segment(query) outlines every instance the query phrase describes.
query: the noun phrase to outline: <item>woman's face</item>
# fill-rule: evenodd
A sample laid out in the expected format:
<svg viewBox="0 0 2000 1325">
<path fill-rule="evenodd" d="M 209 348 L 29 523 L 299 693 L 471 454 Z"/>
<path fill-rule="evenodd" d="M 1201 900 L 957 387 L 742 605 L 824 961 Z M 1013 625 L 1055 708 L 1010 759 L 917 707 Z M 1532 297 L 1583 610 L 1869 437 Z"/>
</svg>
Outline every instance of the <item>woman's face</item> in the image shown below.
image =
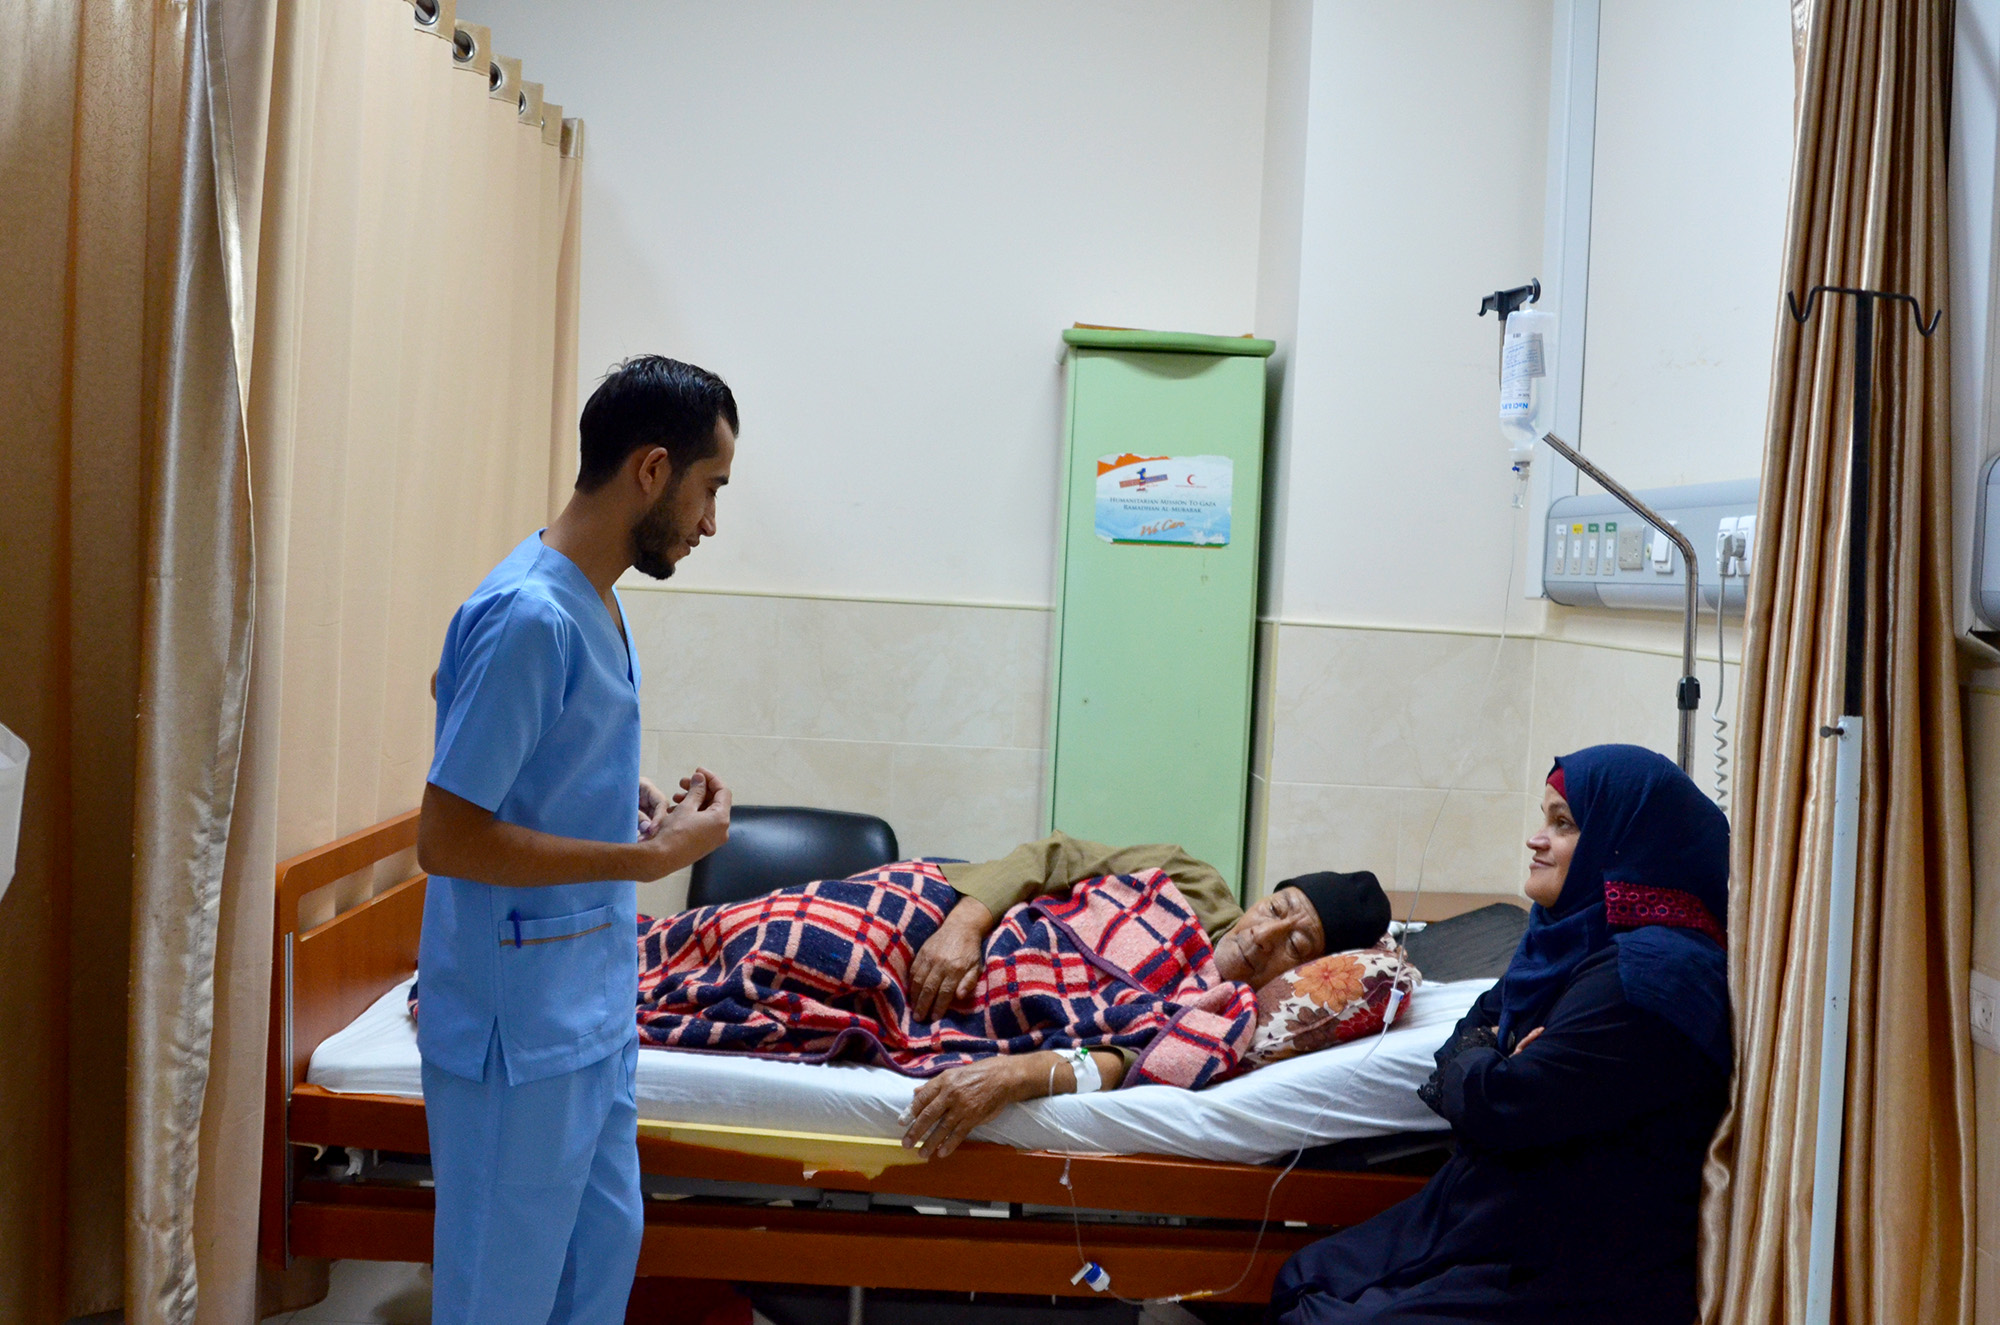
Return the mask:
<svg viewBox="0 0 2000 1325">
<path fill-rule="evenodd" d="M 1279 975 L 1324 953 L 1325 935 L 1318 913 L 1302 892 L 1295 888 L 1280 888 L 1247 909 L 1234 927 L 1215 944 L 1215 959 L 1222 978 L 1261 988 Z"/>
<path fill-rule="evenodd" d="M 1530 900 L 1546 908 L 1553 908 L 1559 899 L 1579 836 L 1579 830 L 1568 803 L 1553 787 L 1545 785 L 1542 801 L 1543 827 L 1525 843 L 1533 853 L 1529 873 L 1523 891 Z"/>
</svg>

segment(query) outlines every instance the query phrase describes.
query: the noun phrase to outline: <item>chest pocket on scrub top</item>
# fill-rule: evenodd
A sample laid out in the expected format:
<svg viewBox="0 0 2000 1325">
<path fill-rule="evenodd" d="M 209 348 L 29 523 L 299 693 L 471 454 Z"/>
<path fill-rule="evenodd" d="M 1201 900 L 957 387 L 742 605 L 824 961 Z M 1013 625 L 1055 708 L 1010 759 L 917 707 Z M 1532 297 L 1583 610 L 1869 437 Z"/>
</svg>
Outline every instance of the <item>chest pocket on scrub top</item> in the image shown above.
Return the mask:
<svg viewBox="0 0 2000 1325">
<path fill-rule="evenodd" d="M 637 952 L 630 922 L 621 922 L 617 911 L 608 905 L 562 917 L 501 920 L 498 932 L 502 1031 L 510 1046 L 523 1050 L 561 1047 L 600 1033 L 614 1017 L 636 1021 L 635 989 Z"/>
</svg>

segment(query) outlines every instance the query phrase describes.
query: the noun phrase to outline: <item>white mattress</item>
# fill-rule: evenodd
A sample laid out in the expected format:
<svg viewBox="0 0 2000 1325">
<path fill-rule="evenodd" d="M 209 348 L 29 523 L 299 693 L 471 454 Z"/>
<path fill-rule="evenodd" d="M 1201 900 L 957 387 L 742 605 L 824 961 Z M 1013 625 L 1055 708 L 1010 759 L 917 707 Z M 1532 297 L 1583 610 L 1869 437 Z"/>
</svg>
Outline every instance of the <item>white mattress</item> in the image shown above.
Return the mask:
<svg viewBox="0 0 2000 1325">
<path fill-rule="evenodd" d="M 1490 980 L 1423 985 L 1409 997 L 1394 1027 L 1382 1034 L 1280 1062 L 1198 1092 L 1151 1084 L 1082 1096 L 1065 1095 L 1009 1107 L 973 1136 L 1020 1148 L 1105 1153 L 1153 1153 L 1252 1163 L 1284 1156 L 1304 1145 L 1404 1132 L 1443 1130 L 1446 1124 L 1419 1101 L 1415 1092 L 1432 1070 L 1434 1053 Z M 899 1120 L 919 1082 L 880 1067 L 791 1063 L 737 1055 L 642 1048 L 636 1072 L 641 1119 L 877 1137 L 901 1136 Z M 405 980 L 313 1052 L 307 1081 L 333 1091 L 422 1097 L 421 1066 Z"/>
</svg>

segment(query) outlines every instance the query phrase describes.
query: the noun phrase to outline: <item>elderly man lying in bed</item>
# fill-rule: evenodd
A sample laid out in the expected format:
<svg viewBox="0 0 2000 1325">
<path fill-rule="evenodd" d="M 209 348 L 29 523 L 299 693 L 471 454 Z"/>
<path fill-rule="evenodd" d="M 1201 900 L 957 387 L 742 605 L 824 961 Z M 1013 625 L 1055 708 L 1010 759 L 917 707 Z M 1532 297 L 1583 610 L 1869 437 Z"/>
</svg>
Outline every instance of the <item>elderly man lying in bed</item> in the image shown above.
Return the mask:
<svg viewBox="0 0 2000 1325">
<path fill-rule="evenodd" d="M 1009 1103 L 1139 1081 L 1198 1088 L 1243 1066 L 1258 1024 L 1258 989 L 1322 953 L 1373 946 L 1387 930 L 1390 905 L 1372 873 L 1305 875 L 1242 911 L 1214 869 L 1167 845 L 1112 848 L 1057 835 L 981 865 L 899 861 L 847 879 L 810 884 L 641 924 L 639 1018 L 642 1043 L 658 1047 L 876 1063 L 927 1080 L 914 1097 L 904 1143 L 941 1157 Z"/>
</svg>

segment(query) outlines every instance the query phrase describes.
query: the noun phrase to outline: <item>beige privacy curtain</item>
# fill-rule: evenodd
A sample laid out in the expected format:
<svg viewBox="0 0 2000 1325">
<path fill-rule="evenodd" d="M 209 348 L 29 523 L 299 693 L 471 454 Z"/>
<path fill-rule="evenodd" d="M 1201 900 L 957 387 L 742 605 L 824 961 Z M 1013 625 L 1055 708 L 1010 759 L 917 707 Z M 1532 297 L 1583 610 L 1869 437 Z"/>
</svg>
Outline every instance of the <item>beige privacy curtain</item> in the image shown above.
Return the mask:
<svg viewBox="0 0 2000 1325">
<path fill-rule="evenodd" d="M 188 1201 L 203 1322 L 248 1322 L 256 1316 L 256 1224 L 267 1024 L 273 867 L 277 860 L 415 806 L 428 768 L 433 718 L 427 685 L 450 613 L 506 550 L 541 526 L 574 473 L 575 294 L 579 253 L 578 157 L 563 154 L 561 122 L 526 122 L 513 92 L 490 97 L 487 66 L 454 64 L 452 43 L 419 30 L 402 0 L 289 0 L 276 15 L 248 409 L 258 546 L 255 649 L 239 802 L 218 915 L 212 1074 L 201 1119 L 199 1188 Z M 172 1319 L 173 1274 L 147 1276 L 162 1320 Z"/>
<path fill-rule="evenodd" d="M 488 94 L 487 66 L 455 68 L 450 39 L 419 30 L 406 0 L 5 0 L 0 66 L 0 267 L 11 332 L 0 381 L 0 717 L 34 747 L 18 874 L 0 916 L 0 1325 L 45 1325 L 125 1305 L 128 1321 L 254 1322 L 258 1314 L 257 1219 L 272 871 L 276 858 L 416 804 L 432 722 L 425 686 L 449 611 L 499 556 L 542 523 L 574 472 L 575 286 L 580 241 L 576 133 Z"/>
<path fill-rule="evenodd" d="M 1947 312 L 1936 337 L 1920 340 L 1905 307 L 1881 306 L 1877 325 L 1860 842 L 1851 1027 L 1834 1319 L 1885 1324 L 1971 1321 L 1973 1306 L 1974 1145 L 1968 1012 L 1970 881 L 1968 825 L 1952 611 Z M 1781 316 L 1758 519 L 1759 547 L 1748 612 L 1740 723 L 1745 749 L 1735 821 L 1730 957 L 1739 1062 L 1732 1110 L 1716 1140 L 1703 1219 L 1703 1319 L 1752 1325 L 1801 1320 L 1807 1257 L 1833 790 L 1833 748 L 1816 733 L 1839 714 L 1853 305 L 1835 299 L 1804 329 Z M 1906 291 L 1934 310 L 1946 295 L 1946 133 L 1953 24 L 1950 0 L 1813 0 L 1804 22 L 1785 286 L 1800 293 L 1820 283 Z"/>
<path fill-rule="evenodd" d="M 149 514 L 166 428 L 201 431 L 219 448 L 236 436 L 216 417 L 172 418 L 164 346 L 174 316 L 228 326 L 220 289 L 204 282 L 175 297 L 176 256 L 190 257 L 181 228 L 188 128 L 183 102 L 189 28 L 185 9 L 135 0 L 7 0 L 0 60 L 0 283 L 9 331 L 0 378 L 0 719 L 33 747 L 16 877 L 0 908 L 0 1274 L 0 1322 L 48 1322 L 118 1307 L 123 1291 L 126 987 L 132 898 L 133 780 Z M 211 511 L 230 500 L 216 484 Z"/>
</svg>

